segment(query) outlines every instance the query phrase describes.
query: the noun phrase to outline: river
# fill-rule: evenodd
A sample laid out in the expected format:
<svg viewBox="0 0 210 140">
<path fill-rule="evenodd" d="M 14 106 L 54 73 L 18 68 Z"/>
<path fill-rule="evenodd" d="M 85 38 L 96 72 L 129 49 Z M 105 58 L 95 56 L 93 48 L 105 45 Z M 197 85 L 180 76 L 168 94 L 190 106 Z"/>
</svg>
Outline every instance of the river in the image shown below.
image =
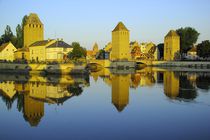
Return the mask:
<svg viewBox="0 0 210 140">
<path fill-rule="evenodd" d="M 210 140 L 210 73 L 206 72 L 193 72 L 165 70 L 154 70 L 146 67 L 145 69 L 132 72 L 112 71 L 105 69 L 91 73 L 88 76 L 52 75 L 43 76 L 39 75 L 24 75 L 0 74 L 0 139 L 5 140 L 10 139 L 14 140 L 25 139 L 35 140 L 46 139 L 112 139 L 116 140 L 131 139 L 184 139 L 203 139 Z"/>
</svg>

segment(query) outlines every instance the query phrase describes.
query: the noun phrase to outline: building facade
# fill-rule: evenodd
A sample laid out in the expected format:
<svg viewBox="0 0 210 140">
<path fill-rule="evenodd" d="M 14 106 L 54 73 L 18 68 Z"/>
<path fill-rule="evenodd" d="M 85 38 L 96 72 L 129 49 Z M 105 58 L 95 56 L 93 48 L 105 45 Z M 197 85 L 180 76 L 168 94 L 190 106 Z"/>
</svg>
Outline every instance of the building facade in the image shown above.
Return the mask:
<svg viewBox="0 0 210 140">
<path fill-rule="evenodd" d="M 126 60 L 126 61 L 131 59 L 130 47 L 129 46 L 130 40 L 129 42 L 130 38 L 129 40 L 130 35 L 129 31 L 122 22 L 119 22 L 118 24 L 112 32 L 112 49 L 111 60 L 114 61 L 121 61 Z"/>
<path fill-rule="evenodd" d="M 95 43 L 92 50 L 87 50 L 86 59 L 90 60 L 91 59 L 96 59 L 96 56 L 99 51 L 99 48 L 97 43 Z"/>
<path fill-rule="evenodd" d="M 30 55 L 30 60 L 32 61 L 39 62 L 54 61 L 58 62 L 65 61 L 67 58 L 68 53 L 72 51 L 74 49 L 70 45 L 61 40 L 44 40 L 42 41 L 38 41 L 34 43 L 29 47 Z"/>
<path fill-rule="evenodd" d="M 165 36 L 164 43 L 164 60 L 167 61 L 171 61 L 179 59 L 180 55 L 179 57 L 180 53 L 180 36 L 175 32 L 177 31 L 172 30 Z"/>
<path fill-rule="evenodd" d="M 16 50 L 17 50 L 11 42 L 7 42 L 9 43 L 5 43 L 0 46 L 0 60 L 13 61 L 15 60 L 14 53 Z"/>
</svg>

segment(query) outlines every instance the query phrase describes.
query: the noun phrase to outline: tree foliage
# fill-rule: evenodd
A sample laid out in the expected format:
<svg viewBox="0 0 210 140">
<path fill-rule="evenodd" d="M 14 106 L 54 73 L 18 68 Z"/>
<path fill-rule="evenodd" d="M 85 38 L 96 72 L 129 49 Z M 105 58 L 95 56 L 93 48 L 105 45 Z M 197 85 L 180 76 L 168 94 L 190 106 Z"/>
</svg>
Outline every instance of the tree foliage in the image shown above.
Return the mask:
<svg viewBox="0 0 210 140">
<path fill-rule="evenodd" d="M 22 20 L 21 26 L 20 24 L 17 25 L 16 30 L 16 37 L 13 33 L 10 26 L 8 25 L 7 25 L 3 35 L 1 35 L 0 40 L 0 45 L 4 43 L 11 42 L 12 42 L 13 45 L 17 48 L 22 48 L 23 46 L 23 41 L 24 43 L 23 39 L 24 35 L 23 37 L 23 28 L 25 24 L 27 19 L 27 15 L 25 15 Z"/>
<path fill-rule="evenodd" d="M 193 44 L 195 44 L 196 43 L 198 38 L 200 34 L 200 33 L 197 32 L 196 29 L 189 27 L 185 27 L 187 28 L 183 28 L 177 29 L 177 33 L 179 34 L 180 38 L 180 49 L 181 53 L 187 53 L 187 52 L 191 47 L 192 49 Z"/>
<path fill-rule="evenodd" d="M 210 57 L 210 41 L 208 40 L 204 41 L 202 43 L 198 44 L 197 48 L 197 52 L 198 56 L 203 57 L 203 58 Z"/>
<path fill-rule="evenodd" d="M 73 42 L 72 45 L 73 49 L 70 53 L 69 51 L 68 58 L 70 59 L 74 59 L 85 58 L 86 56 L 86 49 L 81 46 L 80 45 L 78 42 Z"/>
</svg>

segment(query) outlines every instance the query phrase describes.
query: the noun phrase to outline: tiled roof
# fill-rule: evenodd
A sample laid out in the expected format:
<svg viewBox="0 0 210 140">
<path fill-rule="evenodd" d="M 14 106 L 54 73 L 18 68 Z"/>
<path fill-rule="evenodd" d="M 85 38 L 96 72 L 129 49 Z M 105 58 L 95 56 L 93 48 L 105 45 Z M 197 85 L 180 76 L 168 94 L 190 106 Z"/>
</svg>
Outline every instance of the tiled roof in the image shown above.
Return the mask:
<svg viewBox="0 0 210 140">
<path fill-rule="evenodd" d="M 192 47 L 188 52 L 197 52 L 197 48 L 196 47 Z"/>
<path fill-rule="evenodd" d="M 39 24 L 37 25 L 43 25 L 37 14 L 33 13 L 30 13 L 30 14 L 27 19 L 26 22 L 26 24 L 37 24 L 35 25 Z"/>
<path fill-rule="evenodd" d="M 179 36 L 176 31 L 172 30 L 170 30 L 166 36 L 166 37 L 170 37 Z"/>
<path fill-rule="evenodd" d="M 113 31 L 113 32 L 118 31 L 128 31 L 128 30 L 122 22 L 119 22 L 118 24 Z"/>
<path fill-rule="evenodd" d="M 46 45 L 51 41 L 53 40 L 41 40 L 43 41 L 38 41 L 30 45 L 29 47 L 36 46 L 45 46 Z"/>
<path fill-rule="evenodd" d="M 59 47 L 66 48 L 72 48 L 72 46 L 68 44 L 63 41 L 56 41 L 56 42 L 48 46 L 47 48 L 55 48 Z"/>
<path fill-rule="evenodd" d="M 0 52 L 4 50 L 10 42 L 6 43 L 5 43 L 0 46 Z"/>
</svg>

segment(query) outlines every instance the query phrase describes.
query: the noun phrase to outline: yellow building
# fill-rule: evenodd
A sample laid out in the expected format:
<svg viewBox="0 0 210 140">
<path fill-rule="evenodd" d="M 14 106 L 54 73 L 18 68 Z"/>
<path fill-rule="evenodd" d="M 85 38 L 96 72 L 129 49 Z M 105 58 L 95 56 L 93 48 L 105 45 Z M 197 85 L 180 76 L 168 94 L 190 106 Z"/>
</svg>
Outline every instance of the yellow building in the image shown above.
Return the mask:
<svg viewBox="0 0 210 140">
<path fill-rule="evenodd" d="M 169 61 L 171 61 L 179 59 L 180 49 L 180 36 L 175 32 L 177 31 L 172 30 L 165 36 L 164 43 L 164 60 Z"/>
<path fill-rule="evenodd" d="M 131 76 L 129 75 L 112 75 L 112 102 L 115 106 L 120 113 L 125 107 L 126 107 L 129 102 L 129 92 L 130 82 Z"/>
<path fill-rule="evenodd" d="M 179 77 L 175 75 L 175 73 L 171 71 L 168 71 L 164 72 L 164 91 L 165 95 L 171 98 L 176 98 L 179 94 L 179 84 L 180 86 L 179 81 Z"/>
<path fill-rule="evenodd" d="M 97 43 L 95 43 L 92 50 L 87 50 L 86 60 L 87 59 L 96 59 L 96 56 L 99 51 L 99 48 Z"/>
<path fill-rule="evenodd" d="M 59 62 L 67 59 L 67 54 L 73 50 L 72 46 L 71 46 L 63 41 L 61 40 L 41 40 L 43 41 L 38 41 L 29 46 L 30 56 L 30 60 L 39 62 L 40 61 L 59 61 Z"/>
<path fill-rule="evenodd" d="M 57 40 L 57 41 L 50 45 L 46 47 L 46 61 L 57 61 L 62 62 L 60 61 L 65 61 L 67 58 L 68 53 L 72 51 L 73 49 L 74 48 L 70 45 L 61 40 Z"/>
<path fill-rule="evenodd" d="M 15 60 L 14 53 L 16 50 L 17 50 L 11 42 L 7 42 L 9 43 L 5 43 L 0 46 L 0 60 L 4 60 L 11 61 Z"/>
<path fill-rule="evenodd" d="M 40 19 L 39 18 L 37 14 L 33 13 L 31 13 L 27 18 L 26 23 L 25 23 L 23 31 L 24 31 L 24 46 L 22 47 L 28 47 L 33 43 L 37 41 L 45 40 L 44 39 L 44 26 Z"/>
<path fill-rule="evenodd" d="M 38 61 L 36 62 L 41 61 L 46 61 L 46 47 L 47 47 L 56 42 L 56 40 L 41 40 L 43 41 L 38 41 L 33 43 L 33 44 L 29 46 L 29 50 L 30 54 L 29 54 L 31 62 L 32 61 Z"/>
<path fill-rule="evenodd" d="M 187 53 L 187 58 L 193 60 L 197 59 L 198 58 L 199 58 L 197 54 L 197 50 L 196 46 L 193 46 Z"/>
<path fill-rule="evenodd" d="M 141 52 L 141 59 L 144 59 L 157 60 L 159 59 L 159 52 L 155 44 L 151 42 L 147 43 L 142 43 L 140 44 Z"/>
<path fill-rule="evenodd" d="M 111 58 L 113 61 L 118 60 L 118 61 L 121 60 L 130 60 L 131 58 L 131 56 L 129 44 L 130 43 L 129 39 L 130 35 L 129 31 L 122 22 L 119 22 L 118 24 L 112 32 L 112 51 Z"/>
<path fill-rule="evenodd" d="M 25 47 L 17 49 L 17 52 L 16 50 L 14 54 L 15 60 L 30 60 L 29 52 L 29 48 L 28 47 Z"/>
</svg>

